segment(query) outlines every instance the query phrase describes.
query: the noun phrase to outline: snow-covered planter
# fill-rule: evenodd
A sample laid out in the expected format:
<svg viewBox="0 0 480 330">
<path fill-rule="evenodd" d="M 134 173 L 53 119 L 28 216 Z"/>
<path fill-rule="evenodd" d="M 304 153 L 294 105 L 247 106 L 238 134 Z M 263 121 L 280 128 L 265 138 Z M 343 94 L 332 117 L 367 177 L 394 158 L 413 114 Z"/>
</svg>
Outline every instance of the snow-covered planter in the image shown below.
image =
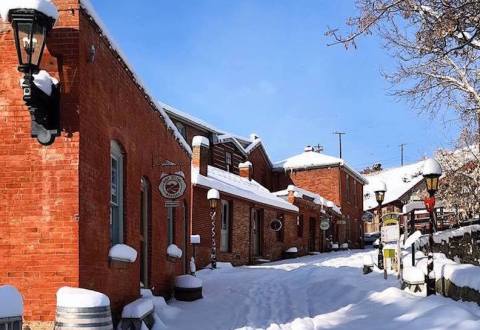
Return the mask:
<svg viewBox="0 0 480 330">
<path fill-rule="evenodd" d="M 181 249 L 176 245 L 174 244 L 172 244 L 168 246 L 167 251 L 167 259 L 172 262 L 175 262 L 182 258 L 183 253 Z"/>
<path fill-rule="evenodd" d="M 65 324 L 68 324 L 70 328 L 94 328 L 100 323 L 104 329 L 113 329 L 110 307 L 110 299 L 105 295 L 98 292 L 80 288 L 66 287 L 62 287 L 57 292 L 57 308 L 55 324 L 56 329 L 64 327 Z"/>
<path fill-rule="evenodd" d="M 412 291 L 413 291 L 413 293 L 419 292 L 422 290 L 421 285 L 422 287 L 425 283 L 425 275 L 423 271 L 419 268 L 415 267 L 405 267 L 403 271 L 403 282 L 402 286 L 403 288 L 407 288 Z"/>
<path fill-rule="evenodd" d="M 154 307 L 152 297 L 142 297 L 125 306 L 122 312 L 122 319 L 119 327 L 117 328 L 126 330 L 129 329 L 152 329 L 155 323 L 154 312 Z"/>
<path fill-rule="evenodd" d="M 133 248 L 127 245 L 123 244 L 116 244 L 110 249 L 109 254 L 109 258 L 114 261 L 118 261 L 122 262 L 133 263 L 136 261 L 137 257 L 137 251 Z"/>
<path fill-rule="evenodd" d="M 297 247 L 292 247 L 288 249 L 284 252 L 284 258 L 286 259 L 297 258 L 298 256 L 298 251 Z"/>
<path fill-rule="evenodd" d="M 203 288 L 203 284 L 202 280 L 198 278 L 191 275 L 182 275 L 175 278 L 175 299 L 182 301 L 194 301 L 203 298 L 202 290 Z"/>
<path fill-rule="evenodd" d="M 338 243 L 332 243 L 331 245 L 331 249 L 335 251 L 336 251 L 340 248 L 339 247 Z"/>
</svg>

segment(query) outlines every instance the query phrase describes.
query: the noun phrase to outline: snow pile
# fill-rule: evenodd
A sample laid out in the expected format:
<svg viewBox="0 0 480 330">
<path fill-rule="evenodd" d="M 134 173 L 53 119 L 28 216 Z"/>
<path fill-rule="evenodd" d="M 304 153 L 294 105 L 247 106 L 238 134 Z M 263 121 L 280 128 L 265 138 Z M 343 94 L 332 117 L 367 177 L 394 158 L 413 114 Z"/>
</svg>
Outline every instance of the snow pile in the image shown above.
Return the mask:
<svg viewBox="0 0 480 330">
<path fill-rule="evenodd" d="M 244 198 L 250 201 L 253 201 L 260 204 L 269 205 L 286 210 L 298 212 L 298 207 L 297 207 L 278 197 L 272 193 L 266 188 L 254 180 L 250 180 L 217 168 L 212 166 L 208 166 L 208 176 L 204 176 L 199 174 L 198 170 L 192 170 L 192 185 L 215 189 L 225 193 Z"/>
<path fill-rule="evenodd" d="M 109 256 L 111 259 L 121 261 L 128 262 L 132 263 L 136 261 L 137 255 L 137 251 L 133 248 L 127 245 L 123 244 L 116 244 L 111 248 L 109 252 Z"/>
<path fill-rule="evenodd" d="M 168 246 L 167 251 L 167 255 L 174 258 L 181 258 L 183 253 L 181 249 L 177 246 L 174 244 L 172 244 Z"/>
<path fill-rule="evenodd" d="M 42 91 L 49 96 L 51 96 L 53 89 L 54 86 L 58 85 L 58 80 L 50 76 L 48 72 L 44 70 L 40 70 L 38 74 L 34 74 L 33 76 L 34 80 L 33 81 L 36 87 L 37 87 Z M 20 78 L 20 87 L 23 87 L 23 85 L 25 81 L 26 80 L 22 78 L 21 80 Z"/>
<path fill-rule="evenodd" d="M 480 292 L 480 267 L 469 264 L 445 264 L 443 268 L 443 274 L 444 278 L 449 280 L 453 283 L 458 287 L 468 287 L 477 291 Z"/>
<path fill-rule="evenodd" d="M 201 236 L 199 235 L 191 235 L 191 239 L 190 240 L 191 244 L 200 244 L 201 240 Z"/>
<path fill-rule="evenodd" d="M 297 247 L 292 247 L 288 249 L 285 251 L 288 253 L 298 253 L 298 251 Z"/>
<path fill-rule="evenodd" d="M 67 287 L 63 287 L 58 290 L 56 295 L 57 299 L 57 306 L 62 307 L 88 308 L 93 307 L 104 307 L 110 305 L 110 301 L 108 297 L 104 294 L 95 291 L 79 288 Z"/>
<path fill-rule="evenodd" d="M 0 0 L 0 16 L 6 23 L 8 20 L 9 11 L 15 9 L 33 9 L 38 11 L 55 20 L 56 21 L 58 19 L 59 15 L 58 11 L 55 5 L 49 0 Z"/>
<path fill-rule="evenodd" d="M 381 171 L 366 176 L 369 183 L 364 188 L 364 210 L 370 210 L 378 206 L 376 201 L 374 191 L 379 181 L 383 181 L 386 184 L 387 190 L 385 194 L 384 205 L 388 204 L 398 199 L 407 192 L 423 181 L 422 170 L 423 170 L 424 160 L 416 163 L 404 166 Z"/>
<path fill-rule="evenodd" d="M 405 267 L 403 271 L 403 279 L 409 283 L 413 284 L 416 283 L 421 283 L 425 282 L 425 275 L 422 271 L 422 270 L 416 267 L 410 267 Z"/>
<path fill-rule="evenodd" d="M 0 287 L 0 318 L 4 318 L 22 316 L 24 307 L 23 304 L 23 299 L 19 291 L 14 287 L 10 285 L 4 285 Z"/>
<path fill-rule="evenodd" d="M 366 266 L 372 266 L 374 265 L 373 256 L 370 254 L 366 254 L 365 256 L 364 254 L 363 260 L 363 264 Z"/>
<path fill-rule="evenodd" d="M 209 147 L 209 143 L 210 145 L 208 138 L 207 138 L 203 136 L 195 136 L 192 141 L 192 146 L 195 147 L 199 147 L 203 146 L 205 147 Z"/>
<path fill-rule="evenodd" d="M 422 235 L 421 231 L 416 230 L 413 234 L 408 237 L 404 244 L 405 247 L 409 247 L 417 241 Z"/>
<path fill-rule="evenodd" d="M 142 318 L 149 314 L 149 313 L 153 312 L 154 308 L 152 300 L 150 298 L 152 297 L 148 297 L 146 298 L 142 298 L 138 299 L 127 305 L 123 308 L 122 314 L 122 318 Z"/>
<path fill-rule="evenodd" d="M 202 286 L 202 280 L 198 278 L 191 275 L 180 275 L 182 276 L 177 276 L 175 279 L 175 287 L 180 288 L 185 288 L 189 289 L 194 288 L 201 288 Z"/>
</svg>

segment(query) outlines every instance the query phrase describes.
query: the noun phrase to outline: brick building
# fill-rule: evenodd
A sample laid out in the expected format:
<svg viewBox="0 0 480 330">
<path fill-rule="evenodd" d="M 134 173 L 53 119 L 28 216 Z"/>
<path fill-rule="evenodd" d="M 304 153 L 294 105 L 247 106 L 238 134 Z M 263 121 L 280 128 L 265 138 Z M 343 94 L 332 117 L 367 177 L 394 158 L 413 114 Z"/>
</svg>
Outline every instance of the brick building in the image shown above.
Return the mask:
<svg viewBox="0 0 480 330">
<path fill-rule="evenodd" d="M 220 193 L 220 202 L 216 211 L 216 235 L 217 257 L 218 261 L 230 262 L 235 265 L 251 264 L 268 260 L 280 259 L 284 251 L 289 248 L 297 245 L 297 224 L 298 208 L 290 203 L 274 195 L 267 189 L 252 179 L 252 163 L 239 163 L 239 175 L 208 165 L 210 144 L 207 138 L 198 136 L 193 139 L 192 180 L 192 234 L 201 236 L 201 243 L 196 249 L 196 260 L 197 266 L 204 267 L 210 263 L 211 235 L 212 227 L 207 193 L 209 189 L 217 189 Z M 279 221 L 283 224 L 281 230 L 275 232 L 271 227 L 272 221 Z"/>
<path fill-rule="evenodd" d="M 22 292 L 25 303 L 25 321 L 32 328 L 51 328 L 55 316 L 56 290 L 63 286 L 81 287 L 106 293 L 111 300 L 113 313 L 117 317 L 122 306 L 138 297 L 141 281 L 145 286 L 154 287 L 156 294 L 169 295 L 173 277 L 185 271 L 185 260 L 173 262 L 167 260 L 166 251 L 168 244 L 174 243 L 185 251 L 189 220 L 190 196 L 188 192 L 177 201 L 179 207 L 165 208 L 166 201 L 157 188 L 163 175 L 174 173 L 182 174 L 189 188 L 191 150 L 161 107 L 158 107 L 136 78 L 131 68 L 103 30 L 103 26 L 87 2 L 75 0 L 54 0 L 59 12 L 59 19 L 47 39 L 45 53 L 41 66 L 60 81 L 60 121 L 61 135 L 50 146 L 43 146 L 30 136 L 31 119 L 18 83 L 21 75 L 17 70 L 18 63 L 11 25 L 0 20 L 0 167 L 0 282 L 14 285 Z M 139 255 L 134 263 L 119 262 L 108 259 L 110 247 L 121 242 L 135 248 Z"/>
<path fill-rule="evenodd" d="M 363 213 L 363 185 L 367 183 L 364 177 L 352 168 L 342 159 L 330 156 L 315 151 L 310 147 L 306 147 L 304 152 L 274 164 L 273 173 L 274 186 L 278 189 L 284 189 L 290 185 L 293 185 L 319 195 L 331 201 L 341 209 L 342 218 L 336 221 L 336 237 L 333 238 L 340 244 L 347 243 L 354 247 L 361 247 L 363 230 L 361 221 Z"/>
</svg>

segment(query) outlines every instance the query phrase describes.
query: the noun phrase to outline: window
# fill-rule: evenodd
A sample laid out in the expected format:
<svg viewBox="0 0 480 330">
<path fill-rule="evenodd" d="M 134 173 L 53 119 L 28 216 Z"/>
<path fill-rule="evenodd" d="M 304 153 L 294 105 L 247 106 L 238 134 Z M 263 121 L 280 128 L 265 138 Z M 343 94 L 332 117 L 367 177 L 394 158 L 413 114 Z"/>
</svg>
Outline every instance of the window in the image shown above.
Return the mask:
<svg viewBox="0 0 480 330">
<path fill-rule="evenodd" d="M 167 207 L 167 233 L 168 245 L 176 243 L 175 242 L 175 208 L 171 207 Z"/>
<path fill-rule="evenodd" d="M 304 221 L 303 214 L 301 214 L 300 216 L 299 214 L 297 225 L 297 236 L 299 237 L 303 237 L 304 225 Z"/>
<path fill-rule="evenodd" d="M 111 245 L 123 243 L 123 203 L 124 205 L 123 196 L 123 172 L 124 164 L 122 151 L 120 147 L 117 143 L 112 141 L 111 144 L 111 179 L 110 183 L 111 187 L 110 216 L 110 235 Z"/>
<path fill-rule="evenodd" d="M 232 154 L 230 152 L 226 152 L 225 157 L 226 169 L 228 172 L 232 172 L 233 171 L 232 162 Z"/>
<path fill-rule="evenodd" d="M 150 185 L 147 178 L 141 178 L 141 188 L 140 205 L 141 209 L 140 230 L 141 235 L 140 238 L 141 242 L 140 265 L 140 271 L 141 287 L 149 287 L 149 246 L 150 224 L 150 214 L 151 210 L 150 195 Z"/>
<path fill-rule="evenodd" d="M 175 125 L 180 133 L 185 139 L 186 141 L 187 139 L 186 132 L 186 128 L 182 123 L 178 122 L 176 122 Z"/>
<path fill-rule="evenodd" d="M 220 251 L 225 252 L 230 252 L 231 230 L 231 221 L 230 204 L 228 201 L 222 200 L 221 205 L 222 205 L 221 214 L 221 240 Z"/>
</svg>

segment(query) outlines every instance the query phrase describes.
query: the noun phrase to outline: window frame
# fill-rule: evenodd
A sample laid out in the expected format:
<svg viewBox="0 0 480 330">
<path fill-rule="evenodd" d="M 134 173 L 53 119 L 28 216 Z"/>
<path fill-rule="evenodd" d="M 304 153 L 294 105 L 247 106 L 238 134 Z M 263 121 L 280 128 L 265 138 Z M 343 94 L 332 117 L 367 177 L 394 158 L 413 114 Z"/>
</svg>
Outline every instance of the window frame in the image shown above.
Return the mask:
<svg viewBox="0 0 480 330">
<path fill-rule="evenodd" d="M 110 240 L 111 246 L 124 243 L 124 166 L 125 156 L 119 144 L 115 141 L 111 141 L 110 156 Z M 116 238 L 114 232 L 114 221 L 118 221 L 118 241 Z M 114 170 L 113 164 L 114 160 L 117 164 L 115 173 L 117 177 L 114 183 Z M 117 208 L 118 219 L 114 220 L 114 214 L 113 209 Z M 114 194 L 113 192 L 115 183 L 116 189 L 116 201 L 113 200 Z"/>
<path fill-rule="evenodd" d="M 228 172 L 232 172 L 233 170 L 233 156 L 231 152 L 226 151 L 225 154 L 225 159 L 226 171 Z"/>
</svg>

